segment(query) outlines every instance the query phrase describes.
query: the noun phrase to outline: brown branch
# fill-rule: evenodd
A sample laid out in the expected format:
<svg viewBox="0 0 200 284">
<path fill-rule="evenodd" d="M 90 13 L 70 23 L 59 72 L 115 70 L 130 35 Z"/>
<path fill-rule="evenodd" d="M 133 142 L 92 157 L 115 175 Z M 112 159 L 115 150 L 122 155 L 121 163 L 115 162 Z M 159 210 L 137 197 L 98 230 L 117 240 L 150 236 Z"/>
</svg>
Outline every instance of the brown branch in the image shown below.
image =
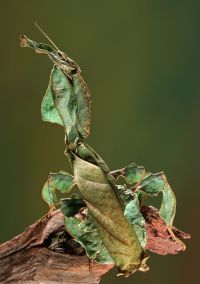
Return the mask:
<svg viewBox="0 0 200 284">
<path fill-rule="evenodd" d="M 79 283 L 84 283 L 93 284 L 99 283 L 101 276 L 111 269 L 113 265 L 104 265 L 96 263 L 91 263 L 85 254 L 85 250 L 76 242 L 72 238 L 65 230 L 64 225 L 63 215 L 59 209 L 46 215 L 31 226 L 20 235 L 5 243 L 0 246 L 0 283 L 68 283 L 72 284 Z M 190 235 L 183 232 L 174 227 L 169 228 L 160 217 L 156 208 L 149 206 L 142 206 L 141 211 L 146 222 L 147 238 L 147 242 L 146 249 L 161 255 L 170 254 L 176 254 L 185 249 L 185 245 L 177 238 L 189 239 Z"/>
<path fill-rule="evenodd" d="M 64 228 L 63 216 L 59 209 L 50 214 L 46 215 L 28 228 L 23 233 L 9 241 L 0 245 L 0 283 L 68 283 L 72 284 L 77 283 L 82 283 L 94 284 L 99 283 L 101 276 L 111 269 L 112 265 L 104 265 L 96 263 L 91 263 L 85 253 L 84 249 L 67 234 Z"/>
</svg>

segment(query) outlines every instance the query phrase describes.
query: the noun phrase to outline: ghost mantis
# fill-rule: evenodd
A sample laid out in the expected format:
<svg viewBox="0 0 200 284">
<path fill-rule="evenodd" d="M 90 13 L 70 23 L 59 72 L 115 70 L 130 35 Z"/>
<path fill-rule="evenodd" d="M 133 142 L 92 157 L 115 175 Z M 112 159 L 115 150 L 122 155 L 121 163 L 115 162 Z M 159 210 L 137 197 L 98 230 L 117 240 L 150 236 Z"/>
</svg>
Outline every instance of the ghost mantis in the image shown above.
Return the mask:
<svg viewBox="0 0 200 284">
<path fill-rule="evenodd" d="M 146 198 L 162 193 L 162 202 L 159 211 L 160 216 L 167 226 L 172 238 L 179 242 L 172 231 L 173 222 L 176 211 L 176 199 L 164 173 L 152 174 L 143 167 L 133 163 L 119 170 L 110 171 L 104 161 L 85 141 L 90 133 L 91 115 L 91 97 L 88 87 L 81 74 L 81 70 L 78 65 L 56 46 L 40 27 L 39 28 L 50 42 L 52 46 L 31 40 L 25 36 L 21 36 L 21 47 L 31 47 L 38 53 L 47 55 L 54 64 L 50 77 L 49 84 L 41 105 L 42 120 L 64 126 L 66 148 L 65 153 L 72 166 L 73 175 L 64 171 L 50 174 L 42 189 L 43 199 L 48 203 L 50 210 L 54 210 L 59 203 L 65 218 L 65 225 L 67 232 L 71 235 L 84 247 L 89 259 L 103 263 L 113 263 L 118 267 L 119 273 L 128 276 L 137 270 L 146 271 L 148 267 L 146 261 L 148 257 L 145 250 L 147 235 L 144 217 L 141 213 L 141 205 Z M 69 198 L 58 200 L 57 191 L 68 194 Z M 124 178 L 125 185 L 118 185 L 118 177 Z M 78 192 L 74 193 L 75 184 L 78 188 Z"/>
</svg>

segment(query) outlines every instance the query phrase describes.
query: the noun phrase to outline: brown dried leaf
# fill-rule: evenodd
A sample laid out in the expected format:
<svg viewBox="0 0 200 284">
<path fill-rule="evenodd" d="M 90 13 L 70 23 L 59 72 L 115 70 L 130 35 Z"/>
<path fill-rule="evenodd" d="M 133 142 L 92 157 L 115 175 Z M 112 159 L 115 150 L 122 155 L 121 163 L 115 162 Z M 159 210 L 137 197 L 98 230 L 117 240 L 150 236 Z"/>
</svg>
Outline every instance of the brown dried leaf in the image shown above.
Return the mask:
<svg viewBox="0 0 200 284">
<path fill-rule="evenodd" d="M 153 252 L 161 255 L 172 254 L 176 254 L 180 252 L 185 250 L 185 245 L 179 238 L 185 239 L 189 239 L 191 237 L 189 234 L 185 233 L 174 227 L 170 228 L 171 227 L 167 226 L 163 219 L 160 218 L 159 214 L 157 209 L 151 206 L 144 206 L 140 209 L 146 222 L 147 238 L 147 240 L 146 249 Z"/>
</svg>

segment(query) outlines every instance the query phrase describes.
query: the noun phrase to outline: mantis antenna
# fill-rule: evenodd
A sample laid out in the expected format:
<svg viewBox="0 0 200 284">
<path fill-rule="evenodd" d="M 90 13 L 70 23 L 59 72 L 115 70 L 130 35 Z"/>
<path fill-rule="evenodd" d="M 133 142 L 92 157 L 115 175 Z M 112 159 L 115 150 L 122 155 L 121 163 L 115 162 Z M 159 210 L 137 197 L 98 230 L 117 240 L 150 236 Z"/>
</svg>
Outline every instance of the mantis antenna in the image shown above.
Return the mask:
<svg viewBox="0 0 200 284">
<path fill-rule="evenodd" d="M 47 39 L 59 52 L 60 50 L 56 45 L 51 39 L 44 31 L 38 24 L 36 21 L 35 23 L 34 23 L 37 28 Z"/>
</svg>

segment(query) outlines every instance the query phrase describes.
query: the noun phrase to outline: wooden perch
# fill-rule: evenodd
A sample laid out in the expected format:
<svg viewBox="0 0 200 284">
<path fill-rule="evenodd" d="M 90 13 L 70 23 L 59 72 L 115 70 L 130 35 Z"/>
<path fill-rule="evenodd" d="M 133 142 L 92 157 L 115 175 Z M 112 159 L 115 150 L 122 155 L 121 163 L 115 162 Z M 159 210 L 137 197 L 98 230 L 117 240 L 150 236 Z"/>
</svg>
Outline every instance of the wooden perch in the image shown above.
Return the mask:
<svg viewBox="0 0 200 284">
<path fill-rule="evenodd" d="M 59 209 L 44 216 L 21 234 L 11 240 L 0 245 L 0 283 L 71 283 L 69 284 L 81 283 L 94 284 L 99 283 L 101 276 L 111 269 L 113 265 L 104 265 L 97 263 L 92 263 L 85 254 L 85 250 L 65 231 L 63 215 Z M 155 253 L 163 255 L 168 254 L 176 254 L 185 249 L 185 244 L 176 238 L 190 239 L 190 235 L 181 231 L 174 227 L 172 227 L 173 234 L 171 235 L 165 223 L 160 217 L 156 208 L 149 206 L 142 206 L 141 211 L 146 222 L 147 240 L 146 249 Z"/>
<path fill-rule="evenodd" d="M 78 283 L 82 283 L 94 284 L 99 283 L 101 276 L 111 269 L 113 265 L 104 265 L 96 263 L 91 263 L 85 253 L 85 250 L 66 233 L 64 226 L 63 214 L 58 210 L 46 215 L 28 228 L 20 235 L 0 245 L 0 283 L 68 283 L 73 284 Z"/>
</svg>

